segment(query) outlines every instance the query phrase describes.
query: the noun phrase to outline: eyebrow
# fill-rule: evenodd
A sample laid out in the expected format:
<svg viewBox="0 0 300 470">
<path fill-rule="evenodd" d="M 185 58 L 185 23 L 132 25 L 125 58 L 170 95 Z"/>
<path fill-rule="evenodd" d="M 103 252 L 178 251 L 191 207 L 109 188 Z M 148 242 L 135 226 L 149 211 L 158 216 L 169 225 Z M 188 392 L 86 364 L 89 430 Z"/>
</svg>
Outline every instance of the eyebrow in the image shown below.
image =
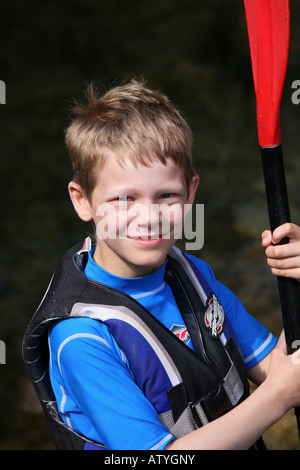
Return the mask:
<svg viewBox="0 0 300 470">
<path fill-rule="evenodd" d="M 171 180 L 167 182 L 162 183 L 160 187 L 158 187 L 156 192 L 163 192 L 167 190 L 180 191 L 185 186 L 184 183 L 178 183 Z M 115 194 L 117 192 L 139 192 L 139 188 L 135 186 L 128 186 L 125 182 L 124 186 L 122 185 L 119 187 L 114 189 L 108 190 L 111 194 Z"/>
<path fill-rule="evenodd" d="M 124 196 L 130 194 L 132 195 L 139 194 L 139 189 L 132 187 L 125 186 L 123 187 L 117 188 L 106 193 L 106 197 L 111 198 L 117 197 L 120 196 Z M 161 194 L 170 192 L 171 193 L 180 193 L 184 190 L 185 190 L 184 184 L 180 185 L 171 183 L 167 184 L 166 182 L 166 184 L 159 188 L 155 191 L 155 194 Z"/>
</svg>

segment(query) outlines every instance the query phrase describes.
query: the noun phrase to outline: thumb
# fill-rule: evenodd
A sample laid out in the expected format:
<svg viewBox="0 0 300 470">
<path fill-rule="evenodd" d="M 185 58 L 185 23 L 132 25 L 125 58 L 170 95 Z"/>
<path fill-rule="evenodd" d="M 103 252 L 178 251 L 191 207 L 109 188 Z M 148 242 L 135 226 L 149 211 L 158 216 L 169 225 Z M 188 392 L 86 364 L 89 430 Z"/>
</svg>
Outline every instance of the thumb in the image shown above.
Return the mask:
<svg viewBox="0 0 300 470">
<path fill-rule="evenodd" d="M 265 247 L 267 247 L 271 245 L 272 243 L 272 239 L 271 232 L 270 230 L 266 230 L 262 233 L 261 238 L 262 236 L 262 245 Z"/>
</svg>

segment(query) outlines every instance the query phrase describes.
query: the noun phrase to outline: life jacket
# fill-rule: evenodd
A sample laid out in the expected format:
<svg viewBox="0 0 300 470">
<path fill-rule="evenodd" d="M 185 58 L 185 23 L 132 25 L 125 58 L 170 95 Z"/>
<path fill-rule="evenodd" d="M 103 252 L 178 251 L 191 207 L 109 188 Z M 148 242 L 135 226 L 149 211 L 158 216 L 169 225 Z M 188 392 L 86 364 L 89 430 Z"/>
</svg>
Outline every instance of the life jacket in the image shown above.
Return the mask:
<svg viewBox="0 0 300 470">
<path fill-rule="evenodd" d="M 85 242 L 70 249 L 60 260 L 43 299 L 28 326 L 23 339 L 23 357 L 30 378 L 43 408 L 49 429 L 57 449 L 104 449 L 101 443 L 93 442 L 69 428 L 60 417 L 55 397 L 50 383 L 49 372 L 48 332 L 54 322 L 72 317 L 89 317 L 103 322 L 127 357 L 134 380 L 157 411 L 161 421 L 175 438 L 179 438 L 221 416 L 243 401 L 249 394 L 245 365 L 234 339 L 235 335 L 219 301 L 202 274 L 188 257 L 174 246 L 169 253 L 165 271 L 165 280 L 169 283 L 191 338 L 195 351 L 191 349 L 138 302 L 124 293 L 89 279 L 83 273 L 91 246 L 89 237 Z"/>
</svg>

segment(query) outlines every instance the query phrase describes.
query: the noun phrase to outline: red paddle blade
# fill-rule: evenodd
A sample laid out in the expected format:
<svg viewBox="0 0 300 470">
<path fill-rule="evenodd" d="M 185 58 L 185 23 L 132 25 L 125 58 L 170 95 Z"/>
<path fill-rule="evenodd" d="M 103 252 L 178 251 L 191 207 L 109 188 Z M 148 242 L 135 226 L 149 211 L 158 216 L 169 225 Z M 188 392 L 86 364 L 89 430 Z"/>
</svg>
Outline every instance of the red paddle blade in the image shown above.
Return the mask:
<svg viewBox="0 0 300 470">
<path fill-rule="evenodd" d="M 281 143 L 281 137 L 279 113 L 281 97 L 285 78 L 287 64 L 289 44 L 290 17 L 289 12 L 289 0 L 244 0 L 250 48 L 254 84 L 256 95 L 258 133 L 259 143 L 261 147 L 270 147 L 275 146 Z"/>
</svg>

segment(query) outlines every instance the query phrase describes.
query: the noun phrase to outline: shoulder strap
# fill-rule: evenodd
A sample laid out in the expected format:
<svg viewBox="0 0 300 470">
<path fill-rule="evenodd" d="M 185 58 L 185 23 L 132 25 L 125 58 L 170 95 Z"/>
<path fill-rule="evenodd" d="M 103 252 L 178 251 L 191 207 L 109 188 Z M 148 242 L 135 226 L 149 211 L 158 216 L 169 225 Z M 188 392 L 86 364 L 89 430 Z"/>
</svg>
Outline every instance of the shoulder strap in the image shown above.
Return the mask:
<svg viewBox="0 0 300 470">
<path fill-rule="evenodd" d="M 191 260 L 187 258 L 184 254 L 177 249 L 170 252 L 168 267 L 166 271 L 168 280 L 192 339 L 193 344 L 197 354 L 207 362 L 216 375 L 221 380 L 224 376 L 230 367 L 230 361 L 227 353 L 220 339 L 221 331 L 213 337 L 211 327 L 206 325 L 205 320 L 205 316 L 208 309 L 217 309 L 216 304 L 222 308 L 207 281 Z M 221 318 L 224 324 L 225 317 Z"/>
</svg>

